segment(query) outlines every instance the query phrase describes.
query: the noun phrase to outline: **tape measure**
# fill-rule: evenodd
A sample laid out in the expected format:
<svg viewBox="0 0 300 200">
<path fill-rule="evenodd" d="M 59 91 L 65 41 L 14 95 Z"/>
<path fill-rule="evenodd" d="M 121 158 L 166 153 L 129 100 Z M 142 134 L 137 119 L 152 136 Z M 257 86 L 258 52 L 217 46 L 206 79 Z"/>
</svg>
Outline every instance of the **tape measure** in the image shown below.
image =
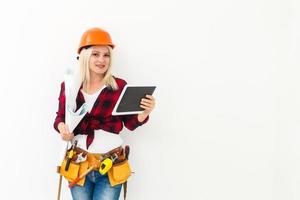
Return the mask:
<svg viewBox="0 0 300 200">
<path fill-rule="evenodd" d="M 113 161 L 109 158 L 107 158 L 103 160 L 100 165 L 99 169 L 99 173 L 103 175 L 105 175 L 109 170 L 112 166 L 113 165 Z"/>
</svg>

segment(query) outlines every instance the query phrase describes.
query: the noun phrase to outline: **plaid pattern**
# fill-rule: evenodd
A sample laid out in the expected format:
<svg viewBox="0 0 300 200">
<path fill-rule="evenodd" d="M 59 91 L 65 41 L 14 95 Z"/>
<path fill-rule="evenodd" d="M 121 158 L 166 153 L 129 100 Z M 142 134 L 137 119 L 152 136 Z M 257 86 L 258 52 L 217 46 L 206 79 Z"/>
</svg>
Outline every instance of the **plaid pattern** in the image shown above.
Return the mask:
<svg viewBox="0 0 300 200">
<path fill-rule="evenodd" d="M 112 116 L 111 114 L 114 107 L 124 87 L 127 83 L 123 79 L 115 78 L 116 81 L 119 87 L 119 89 L 115 91 L 108 87 L 104 88 L 101 92 L 96 100 L 92 109 L 89 114 L 88 112 L 82 120 L 74 130 L 74 135 L 81 134 L 87 134 L 87 149 L 92 142 L 94 138 L 94 130 L 98 130 L 101 129 L 105 131 L 117 134 L 123 129 L 123 125 L 130 130 L 133 130 L 140 126 L 148 121 L 149 117 L 146 118 L 143 122 L 139 122 L 137 118 L 137 114 L 133 115 L 128 115 Z M 55 113 L 57 114 L 54 123 L 54 127 L 58 132 L 58 124 L 61 122 L 65 122 L 65 88 L 64 81 L 61 85 L 61 89 L 60 94 L 58 99 L 59 101 L 58 111 Z M 77 100 L 76 98 L 77 110 L 85 102 L 84 97 L 80 90 L 78 92 Z"/>
</svg>

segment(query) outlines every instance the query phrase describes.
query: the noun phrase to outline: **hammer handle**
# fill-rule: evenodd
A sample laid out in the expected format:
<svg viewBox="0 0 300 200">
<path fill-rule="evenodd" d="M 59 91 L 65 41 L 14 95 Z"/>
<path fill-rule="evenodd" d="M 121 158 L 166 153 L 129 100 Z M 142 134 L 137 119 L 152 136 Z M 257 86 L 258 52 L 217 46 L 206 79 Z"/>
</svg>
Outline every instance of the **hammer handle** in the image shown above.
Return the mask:
<svg viewBox="0 0 300 200">
<path fill-rule="evenodd" d="M 94 169 L 94 167 L 90 167 L 92 168 L 87 169 L 87 171 L 82 174 L 74 180 L 67 186 L 70 188 L 71 188 L 85 176 Z"/>
</svg>

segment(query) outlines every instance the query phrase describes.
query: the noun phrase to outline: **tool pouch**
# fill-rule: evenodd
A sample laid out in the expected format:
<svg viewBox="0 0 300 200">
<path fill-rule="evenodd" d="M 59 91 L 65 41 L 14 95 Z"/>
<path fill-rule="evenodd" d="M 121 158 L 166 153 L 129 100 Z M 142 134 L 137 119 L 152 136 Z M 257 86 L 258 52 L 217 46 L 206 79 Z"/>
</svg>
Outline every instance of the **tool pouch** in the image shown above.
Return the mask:
<svg viewBox="0 0 300 200">
<path fill-rule="evenodd" d="M 111 169 L 108 171 L 108 175 L 111 187 L 112 186 L 113 186 L 126 182 L 129 177 L 130 177 L 131 173 L 131 171 L 129 163 L 127 159 L 125 159 L 125 160 L 119 163 L 113 165 Z"/>
<path fill-rule="evenodd" d="M 85 161 L 80 163 L 76 163 L 72 161 L 71 162 L 67 171 L 65 171 L 65 167 L 67 162 L 67 159 L 65 158 L 62 163 L 59 170 L 59 173 L 63 176 L 69 181 L 71 182 L 81 175 L 82 174 L 88 169 L 88 165 L 89 165 L 87 161 Z M 83 186 L 85 181 L 85 177 L 84 177 L 77 183 L 78 185 Z"/>
</svg>

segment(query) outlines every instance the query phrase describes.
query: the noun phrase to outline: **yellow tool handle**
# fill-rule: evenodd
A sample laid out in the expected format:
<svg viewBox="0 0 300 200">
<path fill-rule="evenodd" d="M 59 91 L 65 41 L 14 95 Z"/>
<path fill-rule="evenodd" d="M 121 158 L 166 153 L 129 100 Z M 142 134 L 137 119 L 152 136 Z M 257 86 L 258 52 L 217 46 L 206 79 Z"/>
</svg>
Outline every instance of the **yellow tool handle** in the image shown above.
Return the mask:
<svg viewBox="0 0 300 200">
<path fill-rule="evenodd" d="M 74 154 L 74 150 L 71 150 L 68 154 L 68 158 L 72 158 Z"/>
</svg>

